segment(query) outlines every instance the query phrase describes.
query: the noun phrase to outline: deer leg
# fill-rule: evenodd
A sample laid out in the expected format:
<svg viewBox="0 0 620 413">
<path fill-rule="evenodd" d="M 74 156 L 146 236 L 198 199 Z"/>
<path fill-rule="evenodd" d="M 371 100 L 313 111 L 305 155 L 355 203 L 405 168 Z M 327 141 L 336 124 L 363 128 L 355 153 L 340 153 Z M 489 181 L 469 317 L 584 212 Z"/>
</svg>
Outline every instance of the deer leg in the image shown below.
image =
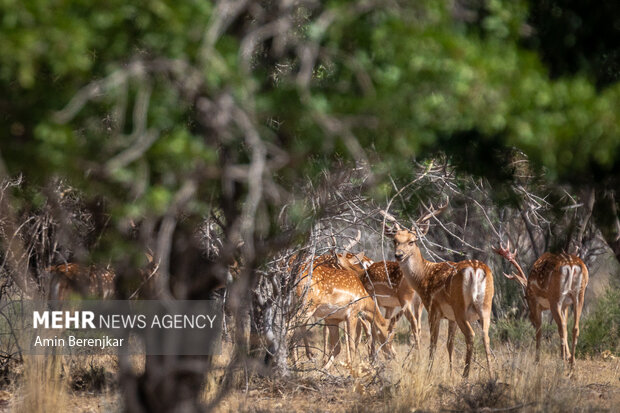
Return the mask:
<svg viewBox="0 0 620 413">
<path fill-rule="evenodd" d="M 570 307 L 571 306 L 567 306 L 563 308 L 563 320 L 566 327 L 564 331 L 564 335 L 566 339 L 566 346 L 565 350 L 566 358 L 567 361 L 571 359 L 572 355 L 571 357 L 570 347 L 568 344 L 568 340 L 569 338 L 567 330 L 568 330 L 568 319 L 569 321 L 568 315 Z"/>
<path fill-rule="evenodd" d="M 411 303 L 407 303 L 404 307 L 404 314 L 411 326 L 411 334 L 413 337 L 413 343 L 419 350 L 419 345 L 418 326 L 416 318 L 413 312 L 411 307 Z"/>
<path fill-rule="evenodd" d="M 530 310 L 529 315 L 530 320 L 533 325 L 535 330 L 536 340 L 536 352 L 535 359 L 537 363 L 540 359 L 540 346 L 542 334 L 542 313 L 540 308 L 537 303 L 533 300 L 528 300 L 528 305 Z"/>
<path fill-rule="evenodd" d="M 436 347 L 438 338 L 440 323 L 440 315 L 438 310 L 432 307 L 429 313 L 430 342 L 429 353 L 429 372 L 432 368 L 434 358 L 434 354 Z"/>
<path fill-rule="evenodd" d="M 323 326 L 323 354 L 324 358 L 327 354 L 327 350 L 329 337 L 329 330 L 327 325 L 325 323 Z"/>
<path fill-rule="evenodd" d="M 475 333 L 473 329 L 468 321 L 462 317 L 457 317 L 457 323 L 459 327 L 463 333 L 465 337 L 466 345 L 466 352 L 465 367 L 463 373 L 463 377 L 466 378 L 469 376 L 471 361 L 473 353 L 473 344 Z"/>
<path fill-rule="evenodd" d="M 354 350 L 354 340 L 353 335 L 357 328 L 357 324 L 353 318 L 358 316 L 350 315 L 345 319 L 345 327 L 346 325 L 345 333 L 345 337 L 347 348 L 347 362 L 351 365 L 353 360 Z"/>
<path fill-rule="evenodd" d="M 328 338 L 329 336 L 328 353 L 328 359 L 324 366 L 324 369 L 328 369 L 332 364 L 335 358 L 341 351 L 341 347 L 339 337 L 339 333 L 338 324 L 332 324 L 333 322 L 331 321 L 326 323 L 326 326 L 329 330 Z"/>
<path fill-rule="evenodd" d="M 454 345 L 454 339 L 456 327 L 456 322 L 454 321 L 449 321 L 448 326 L 447 348 L 449 360 L 450 374 L 452 374 L 452 357 Z"/>
<path fill-rule="evenodd" d="M 488 372 L 490 377 L 492 377 L 491 358 L 490 342 L 489 335 L 490 319 L 491 315 L 490 311 L 481 311 L 479 314 L 480 320 L 482 324 L 482 337 L 486 355 Z"/>
<path fill-rule="evenodd" d="M 394 313 L 395 307 L 385 307 L 385 317 L 386 319 L 390 319 Z"/>
<path fill-rule="evenodd" d="M 354 340 L 355 346 L 355 350 L 358 351 L 359 345 L 361 343 L 362 333 L 362 328 L 363 328 L 361 320 L 358 318 L 355 322 L 355 335 Z"/>
<path fill-rule="evenodd" d="M 575 350 L 579 335 L 579 324 L 583 306 L 584 300 L 584 291 L 580 291 L 578 299 L 573 298 L 574 308 L 574 321 L 572 343 L 572 354 L 570 360 L 571 365 L 574 365 L 575 357 Z"/>
<path fill-rule="evenodd" d="M 360 326 L 360 330 L 362 330 L 363 329 L 366 335 L 369 342 L 370 350 L 370 355 L 374 357 L 375 350 L 375 346 L 373 333 L 371 323 L 359 317 L 358 322 Z M 360 332 L 360 337 L 361 335 L 361 331 Z"/>
<path fill-rule="evenodd" d="M 416 293 L 414 296 L 411 304 L 413 311 L 414 316 L 416 320 L 417 331 L 416 332 L 416 338 L 418 346 L 420 346 L 421 338 L 422 313 L 423 309 L 423 304 L 420 296 Z"/>
<path fill-rule="evenodd" d="M 307 322 L 299 326 L 297 331 L 299 336 L 300 334 L 304 343 L 304 344 L 307 357 L 311 360 L 313 359 L 313 355 L 310 349 L 310 347 L 308 337 Z M 298 346 L 296 346 L 296 351 L 298 354 Z"/>
<path fill-rule="evenodd" d="M 551 311 L 553 318 L 555 322 L 558 327 L 558 332 L 560 336 L 561 342 L 561 354 L 562 360 L 568 360 L 568 356 L 567 331 L 566 321 L 564 317 L 564 311 L 559 302 L 556 306 L 551 306 Z"/>
</svg>

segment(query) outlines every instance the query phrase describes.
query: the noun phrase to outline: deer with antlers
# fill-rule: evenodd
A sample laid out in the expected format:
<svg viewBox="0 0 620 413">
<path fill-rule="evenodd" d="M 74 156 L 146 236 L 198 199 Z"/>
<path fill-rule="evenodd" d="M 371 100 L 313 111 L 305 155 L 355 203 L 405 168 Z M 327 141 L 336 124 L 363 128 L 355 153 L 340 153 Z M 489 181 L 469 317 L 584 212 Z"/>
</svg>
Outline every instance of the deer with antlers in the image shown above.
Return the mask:
<svg viewBox="0 0 620 413">
<path fill-rule="evenodd" d="M 437 209 L 431 208 L 427 214 L 420 218 L 410 230 L 400 226 L 394 217 L 386 212 L 382 212 L 386 219 L 394 223 L 396 229 L 391 234 L 393 238 L 396 259 L 399 264 L 405 279 L 420 296 L 429 314 L 430 340 L 430 368 L 432 364 L 437 343 L 441 319 L 447 319 L 449 323 L 447 343 L 448 354 L 451 368 L 455 329 L 457 325 L 465 336 L 466 346 L 465 368 L 462 375 L 468 378 L 473 351 L 474 331 L 470 323 L 479 319 L 482 326 L 482 335 L 489 374 L 493 374 L 490 359 L 490 343 L 488 335 L 494 289 L 492 272 L 485 263 L 475 260 L 468 260 L 457 262 L 431 262 L 424 259 L 416 242 L 428 232 L 430 219 L 434 217 L 447 207 L 448 201 Z"/>
<path fill-rule="evenodd" d="M 550 310 L 553 318 L 557 326 L 561 341 L 561 356 L 564 361 L 569 360 L 570 364 L 574 365 L 575 350 L 579 335 L 579 324 L 584 301 L 584 297 L 589 278 L 588 270 L 583 261 L 575 255 L 565 253 L 555 254 L 546 252 L 535 261 L 532 267 L 528 278 L 516 260 L 517 250 L 510 252 L 510 243 L 505 247 L 501 244 L 493 250 L 513 265 L 518 272 L 504 275 L 508 278 L 515 280 L 524 288 L 526 302 L 529 308 L 529 317 L 536 331 L 536 361 L 540 359 L 540 344 L 542 333 L 542 311 Z M 567 329 L 568 309 L 573 304 L 574 322 L 572 344 L 572 351 L 569 351 Z"/>
<path fill-rule="evenodd" d="M 401 311 L 394 317 L 397 321 L 404 314 L 410 324 L 414 343 L 418 349 L 420 345 L 421 325 L 421 320 L 423 305 L 420 297 L 405 279 L 401 270 L 398 262 L 392 261 L 383 261 L 375 263 L 368 267 L 366 272 L 362 274 L 361 279 L 366 289 L 376 301 L 379 306 L 385 309 L 385 318 L 388 319 L 392 318 L 396 307 L 401 307 Z"/>
</svg>

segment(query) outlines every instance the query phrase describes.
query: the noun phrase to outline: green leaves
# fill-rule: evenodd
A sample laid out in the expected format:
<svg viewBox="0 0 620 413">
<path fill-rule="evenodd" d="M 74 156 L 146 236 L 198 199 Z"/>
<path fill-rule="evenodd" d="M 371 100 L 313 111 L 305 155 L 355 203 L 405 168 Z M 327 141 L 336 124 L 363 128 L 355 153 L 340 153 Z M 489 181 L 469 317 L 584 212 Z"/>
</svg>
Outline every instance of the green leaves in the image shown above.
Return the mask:
<svg viewBox="0 0 620 413">
<path fill-rule="evenodd" d="M 289 163 L 277 171 L 279 182 L 292 192 L 301 179 L 314 178 L 337 159 L 358 157 L 349 139 L 354 136 L 380 176 L 390 174 L 397 180 L 410 177 L 411 161 L 444 151 L 477 173 L 498 176 L 497 165 L 489 155 L 519 146 L 533 160 L 546 168 L 551 179 L 574 179 L 593 170 L 612 175 L 619 162 L 620 135 L 617 109 L 620 105 L 620 86 L 613 84 L 600 91 L 589 78 L 581 75 L 551 79 L 538 54 L 523 47 L 524 36 L 536 36 L 529 31 L 526 2 L 487 1 L 478 9 L 456 10 L 453 4 L 433 1 L 407 2 L 377 8 L 338 0 L 292 11 L 290 29 L 285 35 L 274 28 L 287 9 L 268 9 L 278 2 L 259 5 L 270 11 L 256 16 L 249 8 L 228 21 L 211 2 L 176 2 L 161 0 L 131 4 L 118 0 L 95 3 L 75 0 L 60 2 L 3 0 L 0 4 L 0 91 L 0 104 L 6 114 L 0 121 L 0 128 L 15 138 L 1 143 L 12 174 L 22 172 L 35 176 L 60 175 L 76 182 L 87 192 L 102 191 L 116 200 L 115 206 L 132 216 L 150 210 L 159 214 L 169 206 L 173 195 L 195 172 L 209 170 L 209 179 L 201 180 L 201 191 L 219 197 L 219 174 L 226 163 L 247 163 L 252 154 L 247 138 L 255 130 L 262 142 L 282 150 Z M 149 70 L 91 93 L 68 125 L 58 125 L 52 116 L 94 81 L 113 78 L 136 60 L 153 63 Z M 242 127 L 231 110 L 218 112 L 220 99 L 229 99 L 246 113 L 252 125 Z M 129 150 L 131 159 L 106 175 L 105 163 Z M 297 77 L 309 55 L 313 57 L 308 87 Z M 380 182 L 373 194 L 381 198 L 390 188 Z M 160 68 L 163 61 L 180 63 L 176 69 Z M 155 140 L 139 140 L 146 132 L 154 134 Z M 302 221 L 303 208 L 292 215 Z M 95 175 L 106 182 L 92 182 Z"/>
</svg>

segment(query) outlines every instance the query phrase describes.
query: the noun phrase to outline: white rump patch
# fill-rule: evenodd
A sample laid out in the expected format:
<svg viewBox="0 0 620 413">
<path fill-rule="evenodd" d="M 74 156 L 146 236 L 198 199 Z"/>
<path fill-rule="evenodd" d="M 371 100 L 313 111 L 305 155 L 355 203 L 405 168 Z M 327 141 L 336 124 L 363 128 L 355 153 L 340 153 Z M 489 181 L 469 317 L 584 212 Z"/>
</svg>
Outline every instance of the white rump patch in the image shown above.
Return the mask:
<svg viewBox="0 0 620 413">
<path fill-rule="evenodd" d="M 573 266 L 567 265 L 561 266 L 561 272 L 562 276 L 561 281 L 561 292 L 562 295 L 559 303 L 563 303 L 566 296 L 570 293 L 572 289 L 573 271 Z"/>
<path fill-rule="evenodd" d="M 477 308 L 481 308 L 484 301 L 486 286 L 486 282 L 485 271 L 479 267 L 475 271 L 473 267 L 468 267 L 464 270 L 463 287 L 463 291 L 465 298 L 465 304 L 471 303 Z"/>
<path fill-rule="evenodd" d="M 575 265 L 571 267 L 571 274 L 567 281 L 568 287 L 568 291 L 562 293 L 567 296 L 562 298 L 564 298 L 564 304 L 569 305 L 573 303 L 578 301 L 579 297 L 579 293 L 581 286 L 583 276 L 581 267 Z"/>
<path fill-rule="evenodd" d="M 464 303 L 466 308 L 467 318 L 470 322 L 479 319 L 479 311 L 482 309 L 485 297 L 486 283 L 485 271 L 481 268 L 475 269 L 472 267 L 467 267 L 463 272 L 463 285 Z"/>
<path fill-rule="evenodd" d="M 582 270 L 580 266 L 573 266 L 572 269 L 573 277 L 572 281 L 571 290 L 576 293 L 578 293 L 581 287 L 583 274 L 582 275 Z"/>
<path fill-rule="evenodd" d="M 475 304 L 478 308 L 482 308 L 485 296 L 486 283 L 485 271 L 480 268 L 475 271 L 474 283 L 473 300 Z"/>
</svg>

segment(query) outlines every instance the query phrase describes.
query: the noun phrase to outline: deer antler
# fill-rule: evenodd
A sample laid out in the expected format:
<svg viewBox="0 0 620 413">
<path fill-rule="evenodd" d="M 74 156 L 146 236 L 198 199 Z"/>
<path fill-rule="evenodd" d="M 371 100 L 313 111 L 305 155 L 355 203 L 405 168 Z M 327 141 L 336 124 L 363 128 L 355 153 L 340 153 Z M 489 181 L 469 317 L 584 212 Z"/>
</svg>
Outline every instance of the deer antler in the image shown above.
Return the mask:
<svg viewBox="0 0 620 413">
<path fill-rule="evenodd" d="M 500 240 L 497 248 L 492 247 L 492 250 L 499 255 L 503 257 L 513 265 L 517 270 L 518 274 L 508 274 L 504 273 L 504 276 L 510 279 L 516 279 L 524 288 L 527 284 L 527 278 L 524 272 L 521 267 L 516 260 L 517 249 L 516 248 L 511 253 L 510 248 L 510 241 L 508 241 L 506 247 L 504 247 Z"/>
<path fill-rule="evenodd" d="M 393 215 L 388 212 L 384 210 L 379 210 L 380 214 L 385 218 L 385 222 L 389 222 L 393 224 L 396 231 L 400 231 L 404 228 L 399 224 L 397 220 Z M 384 232 L 388 233 L 394 231 L 386 227 L 385 225 L 384 230 Z"/>
<path fill-rule="evenodd" d="M 446 197 L 446 201 L 442 206 L 441 204 L 438 208 L 434 208 L 431 203 L 431 207 L 428 209 L 428 213 L 422 217 L 417 220 L 416 223 L 417 225 L 421 225 L 432 218 L 433 217 L 441 213 L 448 205 L 449 201 L 449 197 Z"/>
<path fill-rule="evenodd" d="M 427 234 L 427 233 L 430 228 L 429 220 L 439 214 L 447 207 L 449 202 L 448 196 L 445 203 L 437 208 L 433 207 L 432 203 L 429 209 L 423 204 L 424 208 L 429 212 L 417 220 L 413 226 L 411 231 L 415 233 L 419 236 L 423 236 Z"/>
<path fill-rule="evenodd" d="M 344 248 L 345 253 L 348 252 L 350 252 L 350 249 L 357 244 L 358 244 L 361 238 L 361 232 L 358 228 L 356 237 L 350 240 L 349 242 Z"/>
</svg>

